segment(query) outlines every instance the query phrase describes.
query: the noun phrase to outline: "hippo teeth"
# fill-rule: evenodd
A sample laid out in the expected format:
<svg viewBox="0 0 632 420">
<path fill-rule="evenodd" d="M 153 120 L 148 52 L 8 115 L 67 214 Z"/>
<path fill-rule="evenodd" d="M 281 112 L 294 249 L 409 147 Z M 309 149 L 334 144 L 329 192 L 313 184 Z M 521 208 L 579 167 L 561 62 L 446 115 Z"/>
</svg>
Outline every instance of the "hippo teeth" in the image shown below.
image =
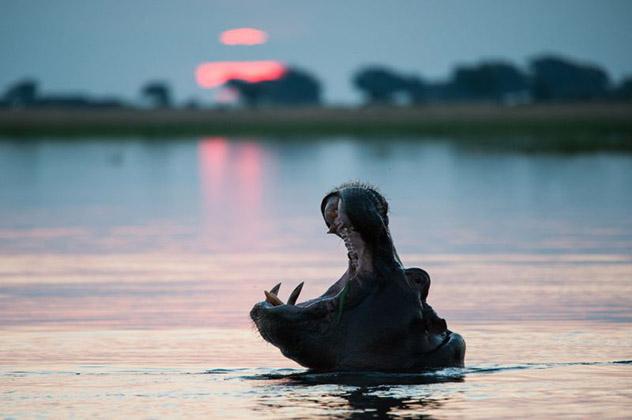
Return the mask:
<svg viewBox="0 0 632 420">
<path fill-rule="evenodd" d="M 288 305 L 295 305 L 296 302 L 299 296 L 301 291 L 304 284 L 304 282 L 301 282 L 293 291 L 289 297 L 288 300 Z"/>
<path fill-rule="evenodd" d="M 264 290 L 265 298 L 266 296 L 266 301 L 274 306 L 284 305 L 283 304 L 283 303 L 275 294 Z"/>
<path fill-rule="evenodd" d="M 281 285 L 281 283 L 279 283 L 273 287 L 270 291 L 271 294 L 278 295 Z"/>
<path fill-rule="evenodd" d="M 349 235 L 349 227 L 344 227 L 340 229 L 340 235 L 343 241 L 348 252 L 348 256 L 353 266 L 357 266 L 358 258 L 358 254 L 354 247 Z"/>
</svg>

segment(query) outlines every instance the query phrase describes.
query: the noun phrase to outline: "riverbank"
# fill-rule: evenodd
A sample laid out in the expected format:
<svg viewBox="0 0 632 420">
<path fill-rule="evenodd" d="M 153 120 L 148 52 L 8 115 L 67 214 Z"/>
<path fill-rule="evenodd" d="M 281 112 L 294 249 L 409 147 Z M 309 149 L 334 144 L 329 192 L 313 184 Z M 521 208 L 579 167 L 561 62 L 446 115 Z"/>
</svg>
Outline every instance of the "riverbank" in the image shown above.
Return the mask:
<svg viewBox="0 0 632 420">
<path fill-rule="evenodd" d="M 594 143 L 607 148 L 632 149 L 632 104 L 574 104 L 570 105 L 535 105 L 513 106 L 477 105 L 436 105 L 416 107 L 320 108 L 265 109 L 254 110 L 188 109 L 144 110 L 131 109 L 89 110 L 36 109 L 24 110 L 0 110 L 0 136 L 9 137 L 70 136 L 146 136 L 151 137 L 205 135 L 284 135 L 288 136 L 333 135 L 413 135 L 429 135 L 462 137 L 525 136 L 532 135 L 567 139 L 572 142 Z"/>
</svg>

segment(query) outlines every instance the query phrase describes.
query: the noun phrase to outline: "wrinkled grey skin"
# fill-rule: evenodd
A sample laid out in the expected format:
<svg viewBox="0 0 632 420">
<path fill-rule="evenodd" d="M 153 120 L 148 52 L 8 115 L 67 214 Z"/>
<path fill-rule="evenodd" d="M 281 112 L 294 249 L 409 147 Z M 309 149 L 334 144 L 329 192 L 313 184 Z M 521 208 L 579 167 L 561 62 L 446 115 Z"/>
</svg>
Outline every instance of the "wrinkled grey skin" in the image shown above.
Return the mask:
<svg viewBox="0 0 632 420">
<path fill-rule="evenodd" d="M 280 349 L 285 356 L 306 367 L 318 370 L 355 370 L 412 371 L 438 367 L 464 366 L 465 342 L 461 336 L 448 330 L 446 324 L 426 302 L 431 280 L 426 272 L 417 268 L 404 269 L 394 247 L 388 227 L 388 203 L 378 192 L 365 185 L 353 183 L 342 185 L 326 195 L 321 204 L 321 211 L 329 231 L 343 239 L 348 251 L 348 270 L 324 294 L 317 298 L 293 305 L 268 299 L 255 305 L 249 314 L 263 338 Z"/>
</svg>

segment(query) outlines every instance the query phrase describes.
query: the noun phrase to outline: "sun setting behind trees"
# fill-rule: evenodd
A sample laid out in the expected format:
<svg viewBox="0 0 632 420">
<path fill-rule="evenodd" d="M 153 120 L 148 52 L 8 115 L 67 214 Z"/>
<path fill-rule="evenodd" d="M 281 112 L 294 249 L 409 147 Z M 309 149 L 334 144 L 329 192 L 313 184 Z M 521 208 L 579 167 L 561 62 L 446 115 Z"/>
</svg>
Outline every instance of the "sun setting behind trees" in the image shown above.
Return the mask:
<svg viewBox="0 0 632 420">
<path fill-rule="evenodd" d="M 231 80 L 241 80 L 252 83 L 276 80 L 282 77 L 286 70 L 284 65 L 279 62 L 271 60 L 263 61 L 231 61 L 209 62 L 200 64 L 196 70 L 196 80 L 199 86 L 203 88 L 214 88 L 219 87 Z"/>
</svg>

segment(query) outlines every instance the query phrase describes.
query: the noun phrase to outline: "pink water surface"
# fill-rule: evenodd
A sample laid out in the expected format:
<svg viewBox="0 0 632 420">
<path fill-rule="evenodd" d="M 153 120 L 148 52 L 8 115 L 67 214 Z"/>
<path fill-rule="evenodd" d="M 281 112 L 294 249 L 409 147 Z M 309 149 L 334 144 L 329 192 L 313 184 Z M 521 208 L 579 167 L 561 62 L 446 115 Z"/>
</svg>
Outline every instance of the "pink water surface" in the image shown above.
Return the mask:
<svg viewBox="0 0 632 420">
<path fill-rule="evenodd" d="M 210 137 L 190 140 L 62 141 L 0 142 L 0 414 L 7 417 L 162 417 L 166 416 L 294 418 L 308 416 L 347 417 L 352 415 L 466 417 L 625 417 L 632 409 L 632 224 L 628 214 L 632 204 L 632 160 L 628 155 L 596 154 L 576 156 L 478 152 L 446 140 L 279 139 L 233 139 Z M 247 318 L 250 309 L 276 282 L 282 282 L 281 298 L 303 280 L 302 300 L 321 294 L 346 268 L 343 242 L 327 235 L 319 213 L 320 197 L 337 183 L 356 177 L 377 183 L 391 203 L 392 234 L 405 265 L 425 267 L 433 279 L 429 302 L 468 343 L 466 369 L 442 371 L 427 378 L 369 378 L 311 377 L 260 338 Z"/>
</svg>

